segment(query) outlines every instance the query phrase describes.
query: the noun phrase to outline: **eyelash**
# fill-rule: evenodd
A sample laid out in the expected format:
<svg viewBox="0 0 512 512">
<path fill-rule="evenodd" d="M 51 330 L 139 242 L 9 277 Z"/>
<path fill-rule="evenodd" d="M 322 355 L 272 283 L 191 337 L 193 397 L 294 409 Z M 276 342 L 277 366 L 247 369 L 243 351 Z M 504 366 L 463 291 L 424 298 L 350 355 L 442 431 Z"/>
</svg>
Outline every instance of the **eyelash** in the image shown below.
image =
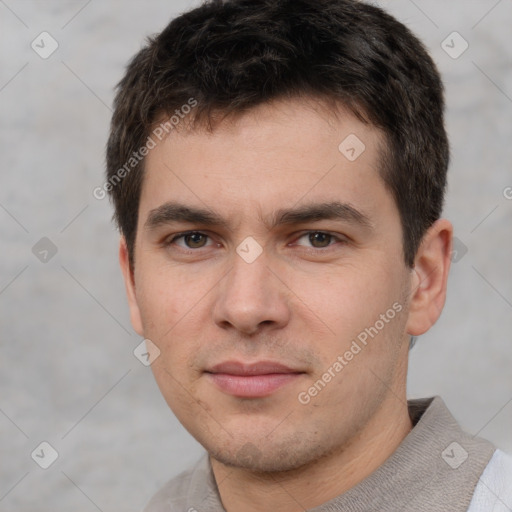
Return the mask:
<svg viewBox="0 0 512 512">
<path fill-rule="evenodd" d="M 343 245 L 348 244 L 348 240 L 327 231 L 310 230 L 303 233 L 295 239 L 299 240 L 304 237 L 313 234 L 320 234 L 329 236 L 333 239 L 331 240 Z M 211 239 L 211 237 L 205 233 L 198 231 L 186 231 L 175 235 L 170 239 L 166 240 L 163 245 L 166 247 L 173 245 L 178 240 L 190 235 L 200 235 Z M 329 244 L 328 246 L 321 248 L 309 247 L 304 249 L 315 252 L 325 251 L 336 244 Z M 188 254 L 196 253 L 201 249 L 208 247 L 208 246 L 195 249 L 180 247 L 180 249 Z"/>
</svg>

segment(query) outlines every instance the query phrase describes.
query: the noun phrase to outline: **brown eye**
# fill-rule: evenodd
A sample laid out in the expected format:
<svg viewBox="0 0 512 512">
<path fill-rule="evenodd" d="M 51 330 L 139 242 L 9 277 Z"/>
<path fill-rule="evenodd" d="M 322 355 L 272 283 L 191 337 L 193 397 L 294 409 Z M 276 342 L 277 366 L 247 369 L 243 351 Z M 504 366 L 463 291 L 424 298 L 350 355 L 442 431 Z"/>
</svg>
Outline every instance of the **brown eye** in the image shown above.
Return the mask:
<svg viewBox="0 0 512 512">
<path fill-rule="evenodd" d="M 345 237 L 321 231 L 311 231 L 305 233 L 296 240 L 296 245 L 302 246 L 311 250 L 311 248 L 316 249 L 327 249 L 335 246 L 341 246 L 347 243 Z M 321 251 L 315 251 L 319 253 Z"/>
<path fill-rule="evenodd" d="M 319 232 L 309 233 L 309 241 L 313 247 L 317 248 L 321 248 L 328 247 L 332 240 L 332 235 L 327 233 Z"/>
<path fill-rule="evenodd" d="M 187 232 L 175 236 L 164 244 L 167 246 L 171 246 L 175 245 L 184 249 L 197 249 L 202 248 L 208 246 L 209 236 L 204 234 L 200 232 Z"/>
<path fill-rule="evenodd" d="M 206 244 L 207 236 L 200 233 L 193 233 L 182 236 L 187 247 L 192 249 L 203 248 Z"/>
</svg>

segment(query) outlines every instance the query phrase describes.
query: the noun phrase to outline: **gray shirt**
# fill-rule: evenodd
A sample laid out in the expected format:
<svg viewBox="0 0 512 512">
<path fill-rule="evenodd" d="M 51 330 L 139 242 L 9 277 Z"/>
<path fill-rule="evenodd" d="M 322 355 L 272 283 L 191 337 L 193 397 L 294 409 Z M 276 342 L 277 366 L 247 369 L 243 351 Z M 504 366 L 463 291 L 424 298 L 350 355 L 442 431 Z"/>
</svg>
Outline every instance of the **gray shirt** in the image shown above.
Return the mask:
<svg viewBox="0 0 512 512">
<path fill-rule="evenodd" d="M 494 446 L 486 440 L 474 437 L 462 430 L 440 397 L 409 400 L 408 406 L 413 428 L 390 457 L 377 469 L 357 485 L 341 495 L 311 510 L 311 512 L 441 512 L 463 512 L 467 511 L 480 476 L 486 467 L 495 450 Z M 226 512 L 224 511 L 209 459 L 206 453 L 195 466 L 170 480 L 151 500 L 143 512 Z"/>
</svg>

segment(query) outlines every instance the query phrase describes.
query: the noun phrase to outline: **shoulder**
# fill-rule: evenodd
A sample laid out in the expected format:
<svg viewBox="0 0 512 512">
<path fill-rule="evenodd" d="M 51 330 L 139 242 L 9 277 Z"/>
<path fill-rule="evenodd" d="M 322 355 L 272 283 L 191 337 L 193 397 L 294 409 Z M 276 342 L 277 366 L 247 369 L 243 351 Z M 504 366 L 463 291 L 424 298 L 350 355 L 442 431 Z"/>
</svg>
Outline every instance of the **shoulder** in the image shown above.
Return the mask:
<svg viewBox="0 0 512 512">
<path fill-rule="evenodd" d="M 194 488 L 200 485 L 203 489 L 207 488 L 206 483 L 208 479 L 209 467 L 208 455 L 206 453 L 194 466 L 189 468 L 167 482 L 151 499 L 144 509 L 144 512 L 187 512 L 194 509 L 191 505 L 191 496 L 198 490 Z"/>
<path fill-rule="evenodd" d="M 473 496 L 468 512 L 509 512 L 512 508 L 512 457 L 501 450 L 497 449 L 480 477 Z"/>
</svg>

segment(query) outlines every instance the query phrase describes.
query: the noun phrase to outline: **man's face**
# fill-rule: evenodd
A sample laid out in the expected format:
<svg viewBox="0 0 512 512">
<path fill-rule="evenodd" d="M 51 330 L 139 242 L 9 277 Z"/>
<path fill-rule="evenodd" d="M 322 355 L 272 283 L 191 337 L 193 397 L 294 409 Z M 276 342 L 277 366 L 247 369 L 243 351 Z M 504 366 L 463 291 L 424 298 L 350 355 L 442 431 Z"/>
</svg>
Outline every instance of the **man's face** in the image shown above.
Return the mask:
<svg viewBox="0 0 512 512">
<path fill-rule="evenodd" d="M 347 445 L 374 418 L 381 405 L 405 385 L 408 336 L 406 324 L 411 275 L 403 260 L 401 227 L 398 209 L 378 173 L 382 134 L 346 112 L 335 119 L 323 110 L 292 100 L 258 107 L 237 120 L 222 121 L 211 134 L 203 130 L 174 132 L 148 154 L 139 211 L 133 281 L 128 280 L 133 328 L 159 348 L 160 355 L 151 366 L 158 384 L 168 404 L 185 427 L 220 462 L 254 469 L 281 470 L 299 467 Z M 353 135 L 365 144 L 365 150 L 355 159 L 361 149 Z"/>
</svg>

